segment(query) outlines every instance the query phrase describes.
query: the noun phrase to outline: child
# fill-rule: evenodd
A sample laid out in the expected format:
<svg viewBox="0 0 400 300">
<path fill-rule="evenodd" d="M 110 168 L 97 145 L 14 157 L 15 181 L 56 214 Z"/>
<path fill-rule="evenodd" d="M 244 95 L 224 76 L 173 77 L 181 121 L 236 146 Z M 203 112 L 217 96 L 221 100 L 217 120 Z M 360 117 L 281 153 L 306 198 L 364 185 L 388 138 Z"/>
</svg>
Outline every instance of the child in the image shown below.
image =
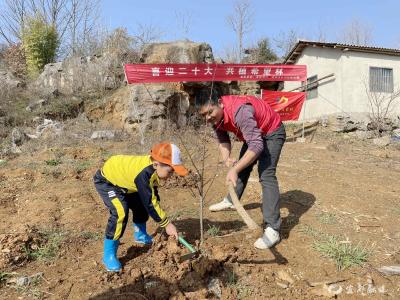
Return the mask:
<svg viewBox="0 0 400 300">
<path fill-rule="evenodd" d="M 152 244 L 152 237 L 146 233 L 146 223 L 150 215 L 161 227 L 165 228 L 167 234 L 178 238 L 178 234 L 176 228 L 169 220 L 166 214 L 159 205 L 159 198 L 157 187 L 159 183 L 159 178 L 164 179 L 170 176 L 174 172 L 181 176 L 186 176 L 188 172 L 186 168 L 182 165 L 180 149 L 175 145 L 167 143 L 153 145 L 150 155 L 137 156 L 125 155 L 119 155 L 113 156 L 107 160 L 102 168 L 96 172 L 94 179 L 95 187 L 107 207 L 110 211 L 110 215 L 106 229 L 104 243 L 104 250 L 103 263 L 108 271 L 117 272 L 121 270 L 121 265 L 116 255 L 119 244 L 119 240 L 123 235 L 128 219 L 128 213 L 131 208 L 133 215 L 134 239 L 137 243 L 147 244 Z"/>
</svg>

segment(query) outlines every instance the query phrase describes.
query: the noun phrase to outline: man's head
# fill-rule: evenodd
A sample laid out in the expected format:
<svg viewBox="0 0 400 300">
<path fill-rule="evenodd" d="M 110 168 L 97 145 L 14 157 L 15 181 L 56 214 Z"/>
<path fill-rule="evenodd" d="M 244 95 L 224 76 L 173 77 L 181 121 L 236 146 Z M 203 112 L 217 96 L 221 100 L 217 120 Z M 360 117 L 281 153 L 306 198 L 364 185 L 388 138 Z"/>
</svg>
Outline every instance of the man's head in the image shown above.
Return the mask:
<svg viewBox="0 0 400 300">
<path fill-rule="evenodd" d="M 207 123 L 211 125 L 216 126 L 220 123 L 223 118 L 223 105 L 220 101 L 216 102 L 208 101 L 208 102 L 200 106 L 199 112 L 201 116 L 205 119 Z"/>
<path fill-rule="evenodd" d="M 159 178 L 166 178 L 170 176 L 174 172 L 181 176 L 185 176 L 188 174 L 188 170 L 183 166 L 181 158 L 181 152 L 178 147 L 174 144 L 168 143 L 161 143 L 153 146 L 151 150 L 150 155 L 153 161 L 153 166 L 156 171 Z"/>
<path fill-rule="evenodd" d="M 196 102 L 201 104 L 199 108 L 199 113 L 205 120 L 208 124 L 214 126 L 218 126 L 223 118 L 223 105 L 220 98 L 223 94 L 221 88 L 214 86 L 210 88 L 203 89 L 197 92 L 196 97 Z"/>
</svg>

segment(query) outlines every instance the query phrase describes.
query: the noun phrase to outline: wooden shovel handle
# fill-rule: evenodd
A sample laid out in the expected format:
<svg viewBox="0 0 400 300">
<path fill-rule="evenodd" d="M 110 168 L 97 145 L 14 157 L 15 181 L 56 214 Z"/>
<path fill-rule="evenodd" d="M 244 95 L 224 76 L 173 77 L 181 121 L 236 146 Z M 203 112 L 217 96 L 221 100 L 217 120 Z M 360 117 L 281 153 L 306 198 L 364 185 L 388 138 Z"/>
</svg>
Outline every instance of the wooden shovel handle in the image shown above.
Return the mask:
<svg viewBox="0 0 400 300">
<path fill-rule="evenodd" d="M 228 190 L 234 205 L 238 213 L 249 228 L 253 230 L 258 229 L 259 227 L 254 221 L 247 213 L 246 211 L 241 204 L 239 200 L 235 190 L 232 183 L 229 183 L 228 188 Z"/>
</svg>

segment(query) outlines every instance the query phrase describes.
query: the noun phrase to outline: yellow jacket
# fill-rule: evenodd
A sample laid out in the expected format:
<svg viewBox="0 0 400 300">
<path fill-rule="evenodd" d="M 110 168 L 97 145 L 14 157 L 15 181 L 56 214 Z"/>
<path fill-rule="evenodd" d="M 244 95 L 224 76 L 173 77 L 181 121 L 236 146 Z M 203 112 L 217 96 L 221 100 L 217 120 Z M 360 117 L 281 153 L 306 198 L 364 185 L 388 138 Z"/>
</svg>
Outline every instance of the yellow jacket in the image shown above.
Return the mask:
<svg viewBox="0 0 400 300">
<path fill-rule="evenodd" d="M 103 176 L 111 183 L 116 186 L 123 188 L 129 193 L 133 193 L 137 192 L 142 203 L 151 217 L 162 227 L 164 227 L 170 222 L 165 212 L 161 208 L 159 204 L 160 201 L 157 188 L 159 184 L 159 179 L 153 167 L 152 161 L 149 155 L 140 156 L 124 155 L 116 155 L 109 158 L 105 163 L 101 171 Z"/>
</svg>

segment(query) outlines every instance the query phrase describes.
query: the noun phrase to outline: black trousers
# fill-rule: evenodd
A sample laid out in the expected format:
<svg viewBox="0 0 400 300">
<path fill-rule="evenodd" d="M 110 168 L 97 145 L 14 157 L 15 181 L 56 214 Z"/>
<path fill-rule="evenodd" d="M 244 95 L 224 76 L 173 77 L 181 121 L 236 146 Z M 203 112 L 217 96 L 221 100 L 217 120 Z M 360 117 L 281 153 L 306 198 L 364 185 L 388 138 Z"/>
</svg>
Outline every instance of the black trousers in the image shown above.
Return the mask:
<svg viewBox="0 0 400 300">
<path fill-rule="evenodd" d="M 98 170 L 93 178 L 96 189 L 110 212 L 110 217 L 109 217 L 105 232 L 105 236 L 107 239 L 116 240 L 120 239 L 123 235 L 128 221 L 129 210 L 131 210 L 133 215 L 132 219 L 134 223 L 144 223 L 148 221 L 149 216 L 139 197 L 138 193 L 127 193 L 123 188 L 116 186 L 111 183 L 101 174 L 100 170 Z"/>
<path fill-rule="evenodd" d="M 243 170 L 238 175 L 238 179 L 236 188 L 236 192 L 239 198 L 241 197 L 246 186 L 254 165 L 258 163 L 258 168 L 259 178 L 262 189 L 262 203 L 263 217 L 265 225 L 279 231 L 281 225 L 280 210 L 280 194 L 278 182 L 276 175 L 276 169 L 282 149 L 286 139 L 286 134 L 284 125 L 282 125 L 272 133 L 263 136 L 264 149 L 255 162 Z M 241 148 L 239 160 L 249 148 L 245 142 Z M 231 200 L 230 195 L 227 195 L 228 199 Z"/>
</svg>

